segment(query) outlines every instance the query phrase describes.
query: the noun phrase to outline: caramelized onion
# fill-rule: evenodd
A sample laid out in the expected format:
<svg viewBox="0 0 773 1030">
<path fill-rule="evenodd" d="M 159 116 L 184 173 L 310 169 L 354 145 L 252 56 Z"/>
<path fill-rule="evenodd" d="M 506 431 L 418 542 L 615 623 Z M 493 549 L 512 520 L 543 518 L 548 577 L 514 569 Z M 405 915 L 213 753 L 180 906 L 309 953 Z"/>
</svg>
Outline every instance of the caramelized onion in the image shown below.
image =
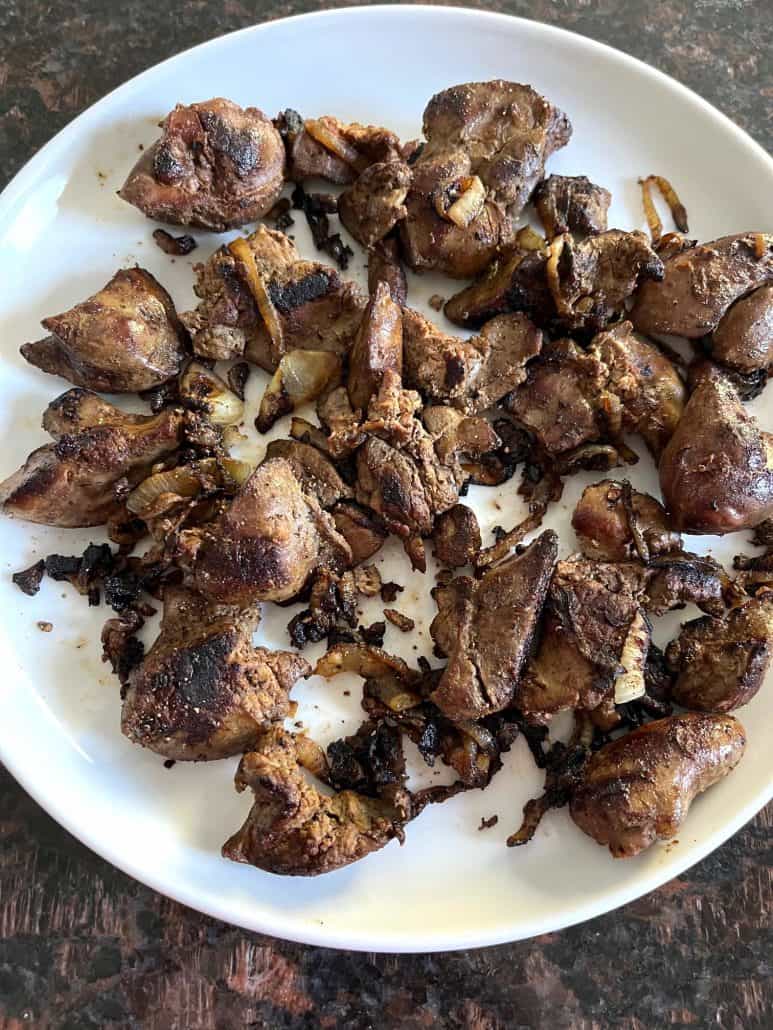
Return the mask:
<svg viewBox="0 0 773 1030">
<path fill-rule="evenodd" d="M 551 240 L 546 267 L 546 275 L 550 291 L 558 314 L 564 316 L 572 313 L 566 302 L 561 291 L 560 277 L 558 267 L 560 258 L 567 242 L 568 234 L 563 234 Z"/>
<path fill-rule="evenodd" d="M 519 249 L 529 251 L 539 251 L 544 250 L 547 246 L 547 241 L 529 225 L 520 229 L 516 234 L 515 240 Z"/>
<path fill-rule="evenodd" d="M 276 311 L 267 291 L 257 266 L 254 255 L 246 238 L 238 237 L 229 243 L 228 250 L 240 266 L 245 280 L 252 294 L 264 323 L 274 345 L 277 354 L 281 354 L 283 347 L 283 335 Z"/>
<path fill-rule="evenodd" d="M 615 680 L 614 689 L 615 704 L 623 704 L 641 697 L 646 693 L 645 676 L 645 665 L 651 637 L 651 629 L 643 612 L 638 610 L 629 627 L 623 646 L 620 659 L 622 671 Z"/>
<path fill-rule="evenodd" d="M 267 432 L 282 415 L 290 412 L 300 405 L 317 397 L 341 374 L 341 359 L 331 352 L 295 349 L 291 351 L 282 358 L 264 393 L 255 425 L 260 432 Z"/>
<path fill-rule="evenodd" d="M 356 644 L 341 644 L 332 648 L 319 660 L 314 673 L 329 679 L 341 672 L 353 672 L 366 679 L 396 678 L 408 684 L 414 684 L 419 678 L 419 673 L 409 668 L 403 660 L 373 646 Z"/>
<path fill-rule="evenodd" d="M 241 487 L 247 480 L 254 470 L 251 464 L 242 460 L 231 458 L 223 458 L 219 460 L 219 464 L 230 479 L 237 487 Z"/>
<path fill-rule="evenodd" d="M 655 208 L 651 192 L 651 186 L 655 185 L 668 205 L 675 225 L 683 234 L 689 230 L 686 210 L 673 187 L 665 177 L 654 175 L 650 175 L 645 178 L 638 180 L 642 190 L 642 199 L 645 215 L 653 244 L 654 246 L 661 240 L 662 232 L 662 223 Z"/>
<path fill-rule="evenodd" d="M 486 193 L 484 185 L 478 175 L 463 178 L 450 190 L 444 190 L 435 197 L 435 208 L 440 216 L 452 222 L 461 228 L 465 228 L 479 215 L 483 208 Z"/>
<path fill-rule="evenodd" d="M 154 516 L 166 511 L 176 503 L 195 497 L 202 491 L 202 477 L 184 466 L 152 474 L 140 483 L 129 495 L 126 501 L 126 508 L 134 514 L 144 518 Z"/>
<path fill-rule="evenodd" d="M 327 759 L 323 748 L 304 733 L 298 733 L 294 738 L 296 753 L 299 765 L 322 781 L 327 782 L 329 775 L 329 769 Z"/>
<path fill-rule="evenodd" d="M 379 679 L 373 679 L 369 681 L 368 688 L 370 695 L 375 697 L 396 714 L 416 707 L 423 701 L 419 695 L 407 689 L 397 678 L 390 677 Z"/>
<path fill-rule="evenodd" d="M 305 120 L 304 126 L 306 131 L 320 144 L 358 172 L 362 172 L 367 166 L 368 162 L 352 144 L 348 142 L 340 132 L 334 120 L 326 116 L 316 119 Z"/>
<path fill-rule="evenodd" d="M 219 425 L 226 425 L 239 422 L 244 414 L 244 403 L 232 392 L 221 378 L 205 366 L 195 361 L 191 361 L 180 378 L 179 389 L 181 399 L 195 410 L 204 412 L 212 423 Z"/>
</svg>

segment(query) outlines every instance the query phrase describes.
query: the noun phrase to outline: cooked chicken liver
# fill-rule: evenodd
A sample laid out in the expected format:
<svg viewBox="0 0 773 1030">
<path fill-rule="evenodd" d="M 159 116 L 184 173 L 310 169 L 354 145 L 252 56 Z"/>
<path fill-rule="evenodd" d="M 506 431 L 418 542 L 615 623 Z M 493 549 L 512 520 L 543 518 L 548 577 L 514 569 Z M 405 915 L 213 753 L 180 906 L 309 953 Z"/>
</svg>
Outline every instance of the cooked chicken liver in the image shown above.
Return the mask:
<svg viewBox="0 0 773 1030">
<path fill-rule="evenodd" d="M 773 437 L 761 431 L 755 419 L 744 408 L 734 387 L 726 377 L 718 373 L 708 372 L 701 379 L 688 401 L 681 420 L 662 454 L 659 467 L 661 489 L 666 506 L 675 527 L 681 531 L 699 534 L 723 534 L 755 526 L 773 514 Z"/>
<path fill-rule="evenodd" d="M 165 589 L 163 619 L 159 636 L 142 662 L 130 673 L 122 713 L 122 731 L 129 739 L 168 758 L 179 760 L 214 760 L 241 753 L 254 745 L 264 724 L 283 719 L 289 714 L 289 691 L 299 677 L 311 673 L 308 663 L 297 654 L 252 647 L 251 639 L 261 617 L 258 605 L 243 609 L 230 605 L 212 605 L 199 595 L 184 588 L 171 586 Z"/>
<path fill-rule="evenodd" d="M 201 301 L 196 309 L 180 316 L 192 335 L 194 351 L 202 357 L 220 360 L 244 357 L 273 373 L 282 355 L 294 349 L 328 350 L 341 355 L 349 349 L 367 300 L 355 284 L 342 280 L 335 269 L 317 262 L 303 260 L 292 242 L 283 234 L 262 226 L 245 240 L 237 251 L 245 260 L 236 258 L 233 245 L 219 248 L 206 264 L 197 266 L 197 281 L 194 288 Z M 251 272 L 257 278 L 262 310 L 250 282 Z"/>
<path fill-rule="evenodd" d="M 139 392 L 156 387 L 176 376 L 186 355 L 186 334 L 178 318 L 171 297 L 150 273 L 140 268 L 119 270 L 102 290 L 64 313 L 43 319 L 42 324 L 51 335 L 44 339 L 23 345 L 20 350 L 25 359 L 44 371 L 61 376 L 78 386 L 113 393 Z"/>
<path fill-rule="evenodd" d="M 714 331 L 732 304 L 758 287 L 773 281 L 773 236 L 759 233 L 744 233 L 725 237 L 678 252 L 665 261 L 663 281 L 644 283 L 637 293 L 630 317 L 640 332 L 670 334 L 696 339 Z"/>
<path fill-rule="evenodd" d="M 533 199 L 548 238 L 568 232 L 583 234 L 604 232 L 607 228 L 607 213 L 611 200 L 611 193 L 602 187 L 595 185 L 585 176 L 573 176 L 551 175 L 540 183 L 535 190 Z"/>
<path fill-rule="evenodd" d="M 178 104 L 165 119 L 161 139 L 144 151 L 118 194 L 152 219 L 220 232 L 252 222 L 269 211 L 281 192 L 284 177 L 285 153 L 281 137 L 268 118 L 257 108 L 242 108 L 228 100 L 217 98 L 188 106 Z"/>
<path fill-rule="evenodd" d="M 5 514 L 28 521 L 64 527 L 100 526 L 120 510 L 122 498 L 118 485 L 133 486 L 146 477 L 153 463 L 176 450 L 182 441 L 184 415 L 180 409 L 166 409 L 157 415 L 146 416 L 128 414 L 82 389 L 74 388 L 54 401 L 44 417 L 44 425 L 56 440 L 33 451 L 23 466 L 0 485 L 0 505 Z"/>
<path fill-rule="evenodd" d="M 333 568 L 350 563 L 351 553 L 345 541 L 338 533 L 330 516 L 321 509 L 316 498 L 304 492 L 290 462 L 282 458 L 274 458 L 259 466 L 224 513 L 214 523 L 182 533 L 181 560 L 189 567 L 193 583 L 199 591 L 214 602 L 248 605 L 260 600 L 283 601 L 297 595 L 312 571 L 326 564 Z"/>
<path fill-rule="evenodd" d="M 223 846 L 224 857 L 282 875 L 317 875 L 343 867 L 384 846 L 395 837 L 402 839 L 403 827 L 409 816 L 407 805 L 370 798 L 347 789 L 331 796 L 324 795 L 307 781 L 299 764 L 297 739 L 279 726 L 263 732 L 254 749 L 243 757 L 236 774 L 236 790 L 252 789 L 254 796 L 253 806 L 243 826 Z"/>
<path fill-rule="evenodd" d="M 527 659 L 558 551 L 556 533 L 547 530 L 523 552 L 486 571 L 479 581 L 460 576 L 433 591 L 439 610 L 429 630 L 440 652 L 448 657 L 448 663 L 431 698 L 450 719 L 477 719 L 508 707 L 512 702 L 523 667 Z"/>
<path fill-rule="evenodd" d="M 575 789 L 570 805 L 571 818 L 586 833 L 608 849 L 617 858 L 634 856 L 659 839 L 670 839 L 677 833 L 694 798 L 731 772 L 742 756 L 746 741 L 744 728 L 731 716 L 686 713 L 652 722 L 602 747 L 586 765 L 579 787 Z"/>
<path fill-rule="evenodd" d="M 457 85 L 436 94 L 424 111 L 424 132 L 427 142 L 412 165 L 413 181 L 406 198 L 407 216 L 399 225 L 407 262 L 414 269 L 433 268 L 460 279 L 478 275 L 515 236 L 515 221 L 543 174 L 546 158 L 569 141 L 571 128 L 568 118 L 529 86 L 500 80 Z"/>
<path fill-rule="evenodd" d="M 750 600 L 719 618 L 703 617 L 684 624 L 678 638 L 671 642 L 666 652 L 667 664 L 677 676 L 670 695 L 679 705 L 694 710 L 725 713 L 747 704 L 757 693 L 765 677 L 773 652 L 773 606 L 769 599 Z"/>
</svg>

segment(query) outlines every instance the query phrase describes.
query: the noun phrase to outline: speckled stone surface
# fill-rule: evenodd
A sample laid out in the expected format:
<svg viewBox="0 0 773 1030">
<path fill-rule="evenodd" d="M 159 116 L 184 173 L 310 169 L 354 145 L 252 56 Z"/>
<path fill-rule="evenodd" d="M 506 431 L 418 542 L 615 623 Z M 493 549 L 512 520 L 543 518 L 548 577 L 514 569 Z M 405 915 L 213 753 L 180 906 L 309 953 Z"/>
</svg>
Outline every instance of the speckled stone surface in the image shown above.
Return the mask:
<svg viewBox="0 0 773 1030">
<path fill-rule="evenodd" d="M 631 1030 L 670 1027 L 770 1028 L 773 1024 L 771 909 L 772 808 L 767 810 L 708 859 L 652 895 L 589 924 L 527 942 L 484 950 L 429 956 L 369 956 L 310 948 L 245 933 L 194 913 L 146 889 L 98 859 L 56 824 L 0 769 L 0 1030 L 34 1027 L 175 1030 L 246 1027 L 451 1028 L 617 1028 Z M 164 3 L 103 0 L 0 0 L 0 186 L 66 122 L 115 86 L 159 60 L 203 40 L 252 23 L 329 5 L 248 0 L 168 0 Z M 773 149 L 773 4 L 768 0 L 668 0 L 658 3 L 631 3 L 624 0 L 514 0 L 477 5 L 554 23 L 619 47 L 676 77 L 719 107 L 769 149 Z"/>
</svg>

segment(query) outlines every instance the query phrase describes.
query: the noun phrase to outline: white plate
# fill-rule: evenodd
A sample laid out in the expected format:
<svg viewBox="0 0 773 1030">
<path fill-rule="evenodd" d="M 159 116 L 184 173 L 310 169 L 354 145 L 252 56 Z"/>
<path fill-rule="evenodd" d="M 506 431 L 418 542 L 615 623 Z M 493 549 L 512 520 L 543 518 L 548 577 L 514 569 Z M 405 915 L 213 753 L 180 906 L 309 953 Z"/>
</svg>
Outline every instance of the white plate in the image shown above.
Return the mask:
<svg viewBox="0 0 773 1030">
<path fill-rule="evenodd" d="M 635 860 L 617 862 L 571 824 L 565 811 L 550 813 L 530 846 L 508 851 L 503 841 L 520 820 L 521 805 L 541 784 L 521 741 L 492 785 L 429 811 L 408 829 L 406 846 L 394 843 L 355 866 L 314 880 L 282 879 L 222 860 L 219 845 L 241 822 L 251 803 L 232 789 L 234 761 L 164 769 L 159 757 L 128 744 L 120 735 L 118 687 L 101 660 L 98 633 L 106 609 L 90 610 L 68 587 L 46 581 L 36 599 L 26 599 L 9 581 L 10 572 L 53 550 L 75 553 L 101 532 L 59 531 L 3 520 L 0 524 L 0 584 L 3 729 L 0 756 L 20 782 L 58 821 L 98 853 L 136 878 L 192 907 L 244 927 L 315 944 L 389 951 L 424 951 L 486 945 L 550 931 L 610 910 L 664 883 L 722 843 L 771 797 L 769 742 L 773 728 L 773 693 L 764 691 L 740 714 L 750 735 L 747 754 L 735 773 L 696 802 L 676 844 L 654 847 Z M 688 207 L 692 232 L 704 239 L 741 230 L 772 230 L 773 161 L 737 127 L 687 89 L 625 55 L 567 32 L 503 16 L 431 7 L 371 7 L 304 16 L 244 30 L 179 55 L 124 85 L 74 121 L 25 166 L 0 199 L 0 259 L 2 335 L 2 476 L 11 472 L 42 439 L 41 410 L 68 384 L 33 370 L 18 356 L 18 345 L 40 335 L 39 318 L 64 309 L 102 286 L 118 266 L 140 262 L 170 288 L 181 310 L 192 302 L 190 260 L 171 261 L 151 243 L 152 224 L 114 196 L 140 145 L 155 138 L 157 121 L 176 103 L 223 95 L 274 113 L 284 107 L 389 125 L 406 139 L 419 134 L 422 109 L 434 91 L 454 83 L 499 76 L 531 83 L 572 117 L 572 143 L 549 162 L 553 171 L 586 175 L 614 191 L 610 225 L 643 228 L 636 178 L 652 171 L 670 176 Z M 311 681 L 297 690 L 301 717 L 323 744 L 358 724 L 358 680 Z M 415 644 L 427 654 L 432 572 L 422 581 L 413 578 L 397 605 L 420 615 L 416 635 L 409 639 L 390 626 L 386 646 L 416 660 Z M 478 490 L 473 495 L 485 530 L 520 519 L 515 479 L 498 492 Z M 548 522 L 561 530 L 565 553 L 574 547 L 567 516 L 583 484 L 574 479 Z M 268 611 L 261 639 L 286 647 L 285 625 L 292 610 Z M 427 278 L 411 282 L 411 303 L 453 287 Z M 407 581 L 405 561 L 392 550 L 381 571 Z M 714 548 L 724 560 L 749 544 L 738 536 Z M 654 487 L 653 467 L 643 459 L 635 483 Z M 207 256 L 219 241 L 200 233 L 196 260 Z M 500 815 L 497 827 L 478 833 L 481 816 Z M 253 406 L 262 383 L 256 374 L 250 383 Z M 50 635 L 37 630 L 37 619 L 55 624 Z M 298 242 L 311 255 L 308 239 L 297 224 Z"/>
</svg>

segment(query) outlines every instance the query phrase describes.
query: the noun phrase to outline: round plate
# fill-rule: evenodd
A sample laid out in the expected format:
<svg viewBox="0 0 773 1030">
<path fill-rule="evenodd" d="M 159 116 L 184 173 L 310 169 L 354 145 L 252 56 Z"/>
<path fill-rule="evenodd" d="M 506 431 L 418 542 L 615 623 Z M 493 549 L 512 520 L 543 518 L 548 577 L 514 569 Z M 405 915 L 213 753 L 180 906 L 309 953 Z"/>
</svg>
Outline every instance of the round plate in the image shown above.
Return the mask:
<svg viewBox="0 0 773 1030">
<path fill-rule="evenodd" d="M 0 524 L 0 578 L 3 729 L 0 756 L 24 787 L 65 827 L 112 863 L 161 892 L 223 920 L 290 939 L 351 949 L 425 951 L 486 945 L 551 931 L 609 910 L 661 885 L 722 843 L 771 797 L 769 742 L 773 728 L 773 693 L 764 691 L 740 714 L 749 734 L 747 754 L 735 773 L 695 802 L 676 843 L 655 846 L 635 860 L 617 861 L 572 825 L 565 810 L 549 813 L 531 845 L 510 851 L 503 842 L 519 822 L 522 803 L 540 789 L 541 779 L 520 740 L 491 786 L 427 811 L 408 829 L 404 848 L 395 843 L 350 868 L 317 879 L 282 879 L 221 859 L 220 845 L 242 822 L 251 800 L 233 791 L 234 761 L 166 768 L 158 757 L 131 745 L 120 735 L 118 687 L 100 658 L 99 630 L 107 611 L 88 609 L 68 585 L 46 580 L 38 596 L 28 600 L 10 583 L 10 573 L 52 551 L 76 554 L 102 531 L 60 531 L 4 520 Z M 191 259 L 169 260 L 151 241 L 152 224 L 114 195 L 141 148 L 155 139 L 157 122 L 175 104 L 221 95 L 272 114 L 283 108 L 387 125 L 406 139 L 419 135 L 422 111 L 431 94 L 453 83 L 502 77 L 530 83 L 569 114 L 574 126 L 573 141 L 550 161 L 550 171 L 587 175 L 613 192 L 610 226 L 644 228 L 636 177 L 653 172 L 669 176 L 689 210 L 691 231 L 702 240 L 741 230 L 770 230 L 773 163 L 748 137 L 695 94 L 630 57 L 568 32 L 504 16 L 436 7 L 370 7 L 309 15 L 247 29 L 183 53 L 125 84 L 75 120 L 25 166 L 0 199 L 0 257 L 2 337 L 2 475 L 10 474 L 43 439 L 39 413 L 67 384 L 30 368 L 18 355 L 19 344 L 42 335 L 37 322 L 100 289 L 118 267 L 140 262 L 167 284 L 181 310 L 193 304 Z M 314 678 L 296 688 L 297 716 L 323 744 L 357 726 L 359 682 L 342 677 L 328 683 Z M 385 645 L 410 659 L 432 651 L 427 629 L 435 607 L 428 597 L 435 574 L 410 577 L 403 556 L 392 546 L 378 559 L 382 575 L 407 584 L 396 605 L 417 619 L 416 633 L 404 636 L 390 625 Z M 515 479 L 497 491 L 470 491 L 487 539 L 494 524 L 512 525 L 523 516 Z M 546 523 L 560 530 L 564 554 L 575 546 L 568 517 L 586 478 L 572 479 Z M 275 647 L 288 646 L 285 625 L 296 609 L 268 607 L 259 639 Z M 423 303 L 432 292 L 450 296 L 456 285 L 426 277 L 410 281 L 410 301 L 438 319 Z M 750 545 L 743 536 L 723 541 L 687 540 L 688 547 L 711 550 L 724 561 Z M 645 457 L 632 475 L 636 485 L 655 488 L 654 469 Z M 411 755 L 412 768 L 424 783 L 442 780 Z M 307 257 L 314 251 L 298 217 L 293 232 Z M 199 233 L 199 261 L 222 241 Z M 249 410 L 254 413 L 264 377 L 252 375 Z M 657 633 L 667 640 L 679 619 L 662 620 Z M 479 833 L 480 818 L 495 814 L 498 825 Z M 365 258 L 359 250 L 350 270 L 361 277 Z M 369 604 L 362 618 L 379 618 L 381 605 Z M 264 446 L 254 438 L 247 449 L 258 459 Z M 54 623 L 50 633 L 39 631 L 38 620 Z"/>
</svg>

